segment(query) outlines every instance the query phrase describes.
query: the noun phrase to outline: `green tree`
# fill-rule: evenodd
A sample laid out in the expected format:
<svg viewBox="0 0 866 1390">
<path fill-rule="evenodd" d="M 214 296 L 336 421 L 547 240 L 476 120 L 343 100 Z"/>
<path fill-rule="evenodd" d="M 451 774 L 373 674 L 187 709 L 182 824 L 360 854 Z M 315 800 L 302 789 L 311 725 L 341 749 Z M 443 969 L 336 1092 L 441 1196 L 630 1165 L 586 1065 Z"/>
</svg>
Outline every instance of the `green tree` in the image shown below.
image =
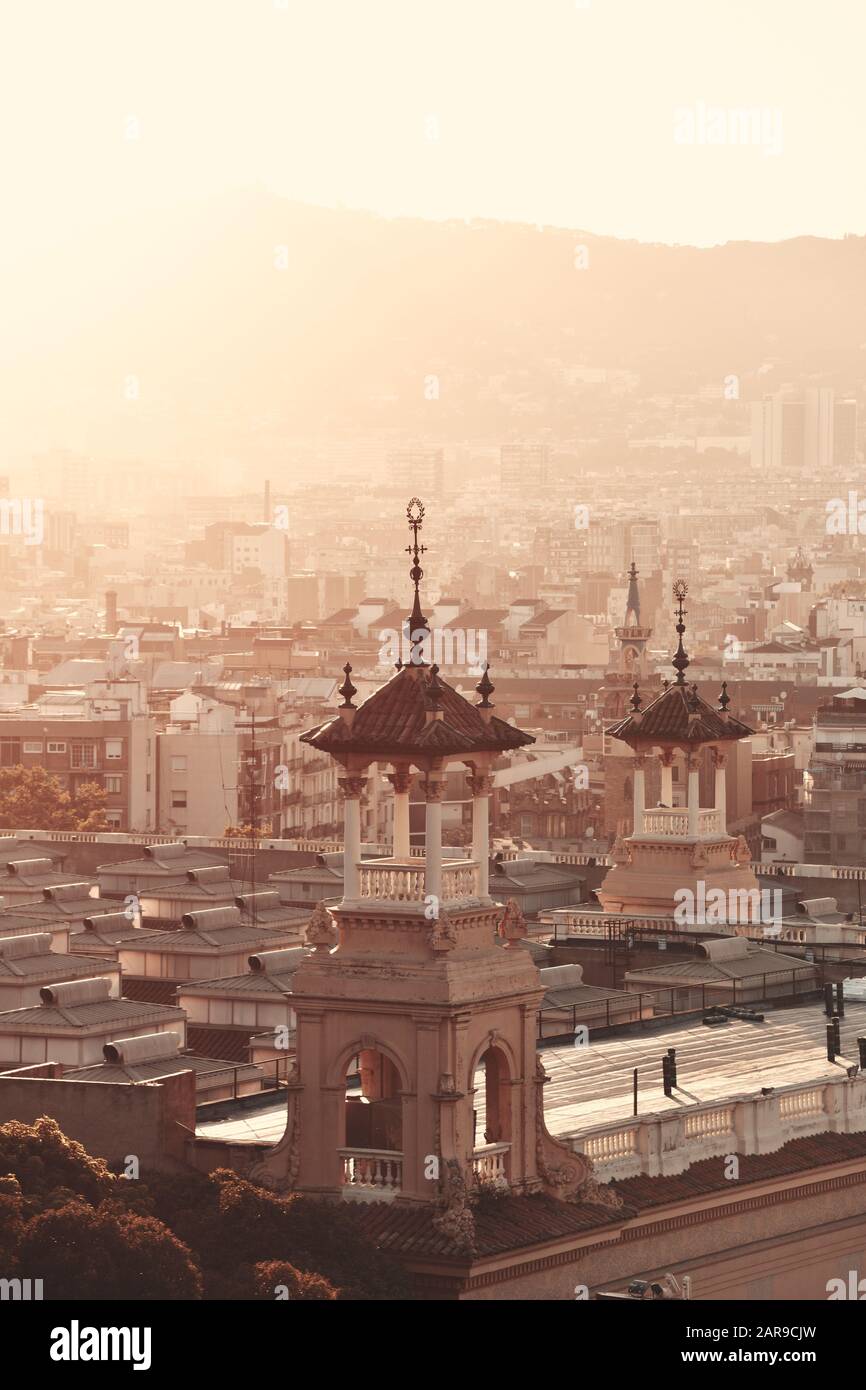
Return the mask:
<svg viewBox="0 0 866 1390">
<path fill-rule="evenodd" d="M 274 1260 L 256 1264 L 253 1273 L 255 1296 L 260 1299 L 277 1299 L 277 1289 L 284 1300 L 287 1294 L 290 1301 L 332 1301 L 337 1299 L 337 1291 L 322 1275 L 303 1273 L 288 1262 Z"/>
<path fill-rule="evenodd" d="M 50 1299 L 119 1300 L 158 1300 L 199 1299 L 202 1291 L 202 1278 L 188 1248 L 160 1221 L 106 1203 L 96 1209 L 75 1197 L 59 1208 L 34 1215 L 26 1225 L 18 1246 L 18 1270 L 20 1277 L 43 1278 L 45 1295 Z"/>
<path fill-rule="evenodd" d="M 53 1118 L 42 1116 L 31 1126 L 18 1121 L 10 1121 L 0 1126 L 0 1172 L 13 1174 L 30 1209 L 40 1210 L 47 1205 L 55 1205 L 70 1193 L 96 1204 L 113 1193 L 118 1181 L 102 1159 L 91 1157 L 80 1143 L 67 1137 Z"/>
<path fill-rule="evenodd" d="M 66 829 L 84 831 L 99 831 L 107 828 L 105 809 L 108 793 L 97 783 L 84 783 L 78 787 L 74 797 L 65 789 L 60 781 L 41 766 L 26 767 L 19 765 L 0 769 L 0 829 Z"/>
</svg>

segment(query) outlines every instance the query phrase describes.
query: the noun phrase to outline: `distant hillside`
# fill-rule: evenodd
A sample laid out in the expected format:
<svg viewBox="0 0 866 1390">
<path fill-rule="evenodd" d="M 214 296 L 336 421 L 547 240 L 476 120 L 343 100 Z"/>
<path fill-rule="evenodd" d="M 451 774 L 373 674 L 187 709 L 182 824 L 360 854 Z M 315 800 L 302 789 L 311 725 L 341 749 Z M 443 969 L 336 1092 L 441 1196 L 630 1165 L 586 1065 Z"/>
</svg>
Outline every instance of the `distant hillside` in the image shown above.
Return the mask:
<svg viewBox="0 0 866 1390">
<path fill-rule="evenodd" d="M 866 355 L 866 239 L 800 239 L 773 245 L 738 243 L 711 249 L 642 245 L 580 232 L 491 223 L 433 223 L 297 205 L 256 190 L 109 229 L 93 242 L 37 266 L 3 268 L 4 301 L 11 305 L 3 336 L 3 416 L 8 450 L 55 445 L 174 455 L 237 447 L 251 431 L 265 436 L 367 427 L 430 432 L 452 437 L 511 427 L 497 398 L 500 390 L 524 395 L 545 423 L 578 425 L 574 392 L 563 388 L 560 367 L 580 364 L 637 369 L 649 390 L 673 391 L 738 373 L 754 395 L 778 381 L 818 374 L 846 389 L 861 376 Z M 124 378 L 137 377 L 141 395 L 133 410 L 123 398 Z M 425 399 L 424 380 L 439 377 L 439 400 Z M 587 269 L 574 266 L 578 246 L 586 247 Z M 753 374 L 766 362 L 776 371 L 759 380 Z"/>
</svg>

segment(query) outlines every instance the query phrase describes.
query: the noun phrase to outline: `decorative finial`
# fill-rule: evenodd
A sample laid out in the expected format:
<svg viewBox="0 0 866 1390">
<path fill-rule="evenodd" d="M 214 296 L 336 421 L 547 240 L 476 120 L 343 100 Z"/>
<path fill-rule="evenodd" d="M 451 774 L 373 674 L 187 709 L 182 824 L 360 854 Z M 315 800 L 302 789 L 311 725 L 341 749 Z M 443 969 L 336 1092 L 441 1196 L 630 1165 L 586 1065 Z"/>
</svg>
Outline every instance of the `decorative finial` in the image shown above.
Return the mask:
<svg viewBox="0 0 866 1390">
<path fill-rule="evenodd" d="M 683 606 L 685 598 L 688 592 L 688 587 L 685 581 L 677 578 L 673 586 L 673 595 L 677 603 L 677 620 L 676 630 L 679 638 L 677 650 L 672 660 L 672 664 L 677 671 L 677 685 L 685 685 L 685 671 L 690 664 L 688 656 L 683 646 L 682 638 L 685 631 L 685 621 L 686 611 Z"/>
<path fill-rule="evenodd" d="M 347 662 L 343 669 L 345 675 L 345 679 L 338 692 L 344 697 L 341 708 L 350 709 L 354 709 L 352 702 L 352 698 L 358 692 L 352 683 L 350 677 L 352 669 L 351 664 Z"/>
<path fill-rule="evenodd" d="M 479 707 L 487 709 L 493 707 L 489 697 L 493 692 L 495 688 L 489 678 L 489 663 L 485 663 L 481 679 L 476 687 L 476 691 L 482 696 Z"/>
<path fill-rule="evenodd" d="M 434 663 L 430 669 L 430 676 L 427 685 L 427 692 L 431 707 L 436 710 L 439 706 L 439 698 L 443 688 L 442 683 L 439 678 L 439 669 L 438 665 Z"/>
<path fill-rule="evenodd" d="M 727 692 L 727 682 L 723 680 L 720 697 L 718 702 L 720 710 L 724 713 L 727 713 L 728 707 L 731 702 L 730 698 Z"/>
<path fill-rule="evenodd" d="M 643 702 L 639 692 L 639 687 L 636 681 L 633 686 L 633 695 L 631 698 L 630 703 L 632 710 L 637 714 L 640 710 Z"/>
<path fill-rule="evenodd" d="M 424 572 L 420 564 L 420 556 L 426 551 L 426 547 L 418 542 L 419 532 L 422 528 L 425 511 L 424 505 L 418 497 L 412 497 L 407 506 L 406 513 L 409 526 L 413 534 L 413 541 L 405 550 L 413 559 L 410 575 L 414 585 L 414 599 L 412 611 L 409 620 L 409 637 L 411 645 L 410 665 L 424 665 L 423 653 L 423 643 L 430 635 L 428 622 L 421 609 L 419 587 Z"/>
</svg>

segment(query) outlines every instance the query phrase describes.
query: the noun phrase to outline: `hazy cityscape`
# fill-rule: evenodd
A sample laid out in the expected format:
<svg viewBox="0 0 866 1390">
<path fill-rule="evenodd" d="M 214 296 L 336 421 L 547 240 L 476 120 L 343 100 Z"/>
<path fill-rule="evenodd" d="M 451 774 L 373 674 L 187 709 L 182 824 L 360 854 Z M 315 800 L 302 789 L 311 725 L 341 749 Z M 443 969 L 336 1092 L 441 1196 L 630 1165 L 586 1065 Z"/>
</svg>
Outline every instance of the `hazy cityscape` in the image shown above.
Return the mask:
<svg viewBox="0 0 866 1390">
<path fill-rule="evenodd" d="M 161 1369 L 159 1302 L 559 1302 L 679 1305 L 668 1360 L 823 1361 L 820 1321 L 754 1305 L 859 1301 L 866 1297 L 866 229 L 858 168 L 864 100 L 854 65 L 865 17 L 856 2 L 834 0 L 826 20 L 801 3 L 731 4 L 722 34 L 710 6 L 616 0 L 432 12 L 413 1 L 364 16 L 346 2 L 185 5 L 170 7 L 89 1 L 51 10 L 52 40 L 41 97 L 26 90 L 39 24 L 22 10 L 15 24 L 23 62 L 6 95 L 21 119 L 8 168 L 0 544 L 0 1303 L 53 1304 L 50 1360 L 115 1360 Z M 807 55 L 847 115 L 832 150 L 817 92 L 803 89 Z M 129 42 L 131 57 L 81 90 L 60 59 L 68 48 L 90 73 Z M 618 73 L 622 112 L 605 87 L 626 23 L 634 39 Z M 762 67 L 783 18 L 790 28 L 779 69 Z"/>
</svg>

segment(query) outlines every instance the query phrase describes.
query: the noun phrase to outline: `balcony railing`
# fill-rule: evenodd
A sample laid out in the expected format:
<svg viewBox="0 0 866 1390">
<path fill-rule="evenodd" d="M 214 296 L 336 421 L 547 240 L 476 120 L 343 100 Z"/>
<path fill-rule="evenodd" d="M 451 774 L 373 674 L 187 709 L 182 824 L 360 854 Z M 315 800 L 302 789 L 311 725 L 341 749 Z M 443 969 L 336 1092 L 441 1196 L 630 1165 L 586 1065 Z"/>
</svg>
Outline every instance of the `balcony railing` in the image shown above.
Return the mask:
<svg viewBox="0 0 866 1390">
<path fill-rule="evenodd" d="M 569 1137 L 573 1148 L 591 1158 L 601 1182 L 639 1175 L 672 1176 L 711 1156 L 773 1152 L 795 1139 L 825 1132 L 853 1133 L 862 1131 L 866 1106 L 866 1080 L 859 1077 L 853 1080 L 808 1082 L 759 1096 L 735 1096 L 723 1102 L 699 1104 L 674 1112 L 653 1113 L 592 1128 Z"/>
<path fill-rule="evenodd" d="M 400 1194 L 402 1187 L 403 1153 L 394 1151 L 380 1151 L 369 1149 L 339 1149 L 341 1161 L 343 1196 L 349 1200 L 372 1201 L 390 1201 Z"/>
<path fill-rule="evenodd" d="M 676 839 L 687 838 L 689 834 L 689 814 L 687 808 L 656 808 L 644 811 L 642 835 L 647 836 Z M 698 810 L 698 827 L 697 832 L 699 836 L 721 835 L 726 834 L 720 810 L 711 808 Z"/>
<path fill-rule="evenodd" d="M 423 864 L 394 859 L 360 861 L 360 898 L 392 903 L 425 904 L 427 891 Z M 478 865 L 476 861 L 462 859 L 458 861 L 445 861 L 442 866 L 441 899 L 445 903 L 478 896 Z"/>
<path fill-rule="evenodd" d="M 480 1182 L 497 1184 L 501 1186 L 508 1184 L 507 1162 L 510 1151 L 510 1143 L 497 1143 L 485 1145 L 475 1149 L 473 1153 L 473 1165 L 475 1176 Z"/>
</svg>

